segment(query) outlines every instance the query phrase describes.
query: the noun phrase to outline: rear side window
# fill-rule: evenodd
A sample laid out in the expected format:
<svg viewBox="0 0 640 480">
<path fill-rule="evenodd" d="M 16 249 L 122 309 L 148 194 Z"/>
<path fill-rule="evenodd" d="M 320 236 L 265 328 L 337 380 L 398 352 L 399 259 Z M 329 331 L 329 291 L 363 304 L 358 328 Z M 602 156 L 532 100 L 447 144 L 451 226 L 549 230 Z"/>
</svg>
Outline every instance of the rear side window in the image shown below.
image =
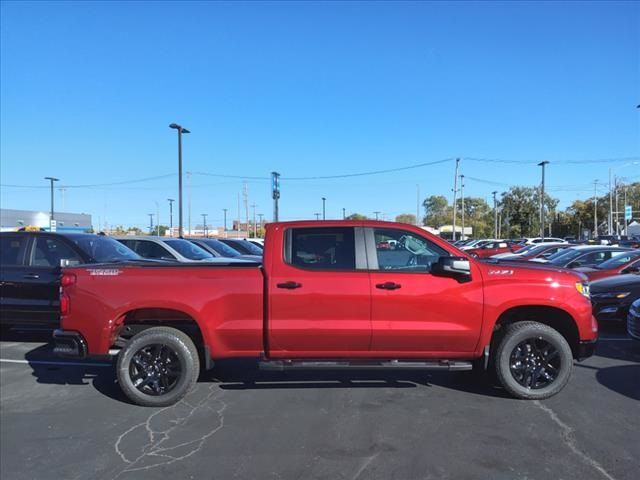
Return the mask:
<svg viewBox="0 0 640 480">
<path fill-rule="evenodd" d="M 334 228 L 300 228 L 291 230 L 291 252 L 289 262 L 293 265 L 309 269 L 328 270 L 356 270 L 354 229 L 350 227 L 336 227 Z"/>
<path fill-rule="evenodd" d="M 23 264 L 21 255 L 28 239 L 26 235 L 8 235 L 0 237 L 0 263 L 4 266 L 22 265 Z"/>
<path fill-rule="evenodd" d="M 175 259 L 175 256 L 163 247 L 155 242 L 140 240 L 136 242 L 134 251 L 144 258 L 157 259 Z"/>
<path fill-rule="evenodd" d="M 62 240 L 57 238 L 43 237 L 37 237 L 30 265 L 38 267 L 45 267 L 54 268 L 60 265 L 60 260 L 65 259 L 69 260 L 70 264 L 79 264 L 83 261 L 76 252 Z"/>
</svg>

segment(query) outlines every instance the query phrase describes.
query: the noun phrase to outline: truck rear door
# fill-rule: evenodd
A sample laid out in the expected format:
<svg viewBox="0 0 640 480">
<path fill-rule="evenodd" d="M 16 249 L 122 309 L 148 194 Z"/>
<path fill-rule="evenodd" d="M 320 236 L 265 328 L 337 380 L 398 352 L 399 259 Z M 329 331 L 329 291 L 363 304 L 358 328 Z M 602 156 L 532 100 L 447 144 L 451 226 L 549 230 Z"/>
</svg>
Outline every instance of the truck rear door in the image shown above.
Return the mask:
<svg viewBox="0 0 640 480">
<path fill-rule="evenodd" d="M 274 358 L 349 357 L 365 356 L 369 352 L 371 340 L 371 325 L 370 282 L 365 259 L 363 229 L 358 227 L 325 226 L 321 227 L 292 227 L 277 233 L 284 244 L 283 251 L 274 254 L 282 257 L 274 259 L 267 282 L 269 291 L 269 355 Z"/>
</svg>

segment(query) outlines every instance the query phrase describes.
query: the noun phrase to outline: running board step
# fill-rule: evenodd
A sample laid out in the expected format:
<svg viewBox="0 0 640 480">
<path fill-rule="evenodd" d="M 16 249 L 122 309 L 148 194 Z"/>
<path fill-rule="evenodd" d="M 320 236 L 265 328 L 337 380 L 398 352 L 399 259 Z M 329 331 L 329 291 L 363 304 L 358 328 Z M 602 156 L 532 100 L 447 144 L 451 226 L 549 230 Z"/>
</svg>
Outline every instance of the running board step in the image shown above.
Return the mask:
<svg viewBox="0 0 640 480">
<path fill-rule="evenodd" d="M 382 361 L 343 361 L 291 360 L 263 360 L 259 362 L 259 370 L 270 371 L 301 370 L 434 370 L 465 371 L 472 370 L 472 363 L 465 361 L 450 361 L 446 360 L 434 361 L 402 361 L 398 360 Z"/>
</svg>

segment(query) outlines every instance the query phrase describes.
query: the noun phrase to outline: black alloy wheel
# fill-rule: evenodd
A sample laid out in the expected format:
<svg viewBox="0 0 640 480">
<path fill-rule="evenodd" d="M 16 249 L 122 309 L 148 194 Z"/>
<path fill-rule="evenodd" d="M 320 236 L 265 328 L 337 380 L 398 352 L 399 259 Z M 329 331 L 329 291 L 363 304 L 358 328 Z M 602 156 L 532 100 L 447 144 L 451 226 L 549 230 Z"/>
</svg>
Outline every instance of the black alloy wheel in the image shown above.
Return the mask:
<svg viewBox="0 0 640 480">
<path fill-rule="evenodd" d="M 510 368 L 511 374 L 516 381 L 524 387 L 535 390 L 545 388 L 552 384 L 557 377 L 561 367 L 561 358 L 559 352 L 554 345 L 539 337 L 537 338 L 529 338 L 519 343 L 513 350 L 510 357 Z"/>
<path fill-rule="evenodd" d="M 179 358 L 176 352 L 171 349 L 171 347 L 165 344 L 151 344 L 143 347 L 133 355 L 129 368 L 129 375 L 132 383 L 139 391 L 145 394 L 155 396 L 163 395 L 171 391 L 176 385 L 182 373 L 182 366 Z"/>
</svg>

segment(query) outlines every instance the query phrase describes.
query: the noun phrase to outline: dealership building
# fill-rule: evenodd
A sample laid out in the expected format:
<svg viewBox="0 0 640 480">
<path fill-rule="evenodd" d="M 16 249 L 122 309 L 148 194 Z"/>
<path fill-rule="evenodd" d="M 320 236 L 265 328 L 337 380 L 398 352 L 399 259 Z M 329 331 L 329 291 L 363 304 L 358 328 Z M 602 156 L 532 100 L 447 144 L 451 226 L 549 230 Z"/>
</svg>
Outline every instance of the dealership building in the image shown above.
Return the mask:
<svg viewBox="0 0 640 480">
<path fill-rule="evenodd" d="M 36 227 L 48 231 L 50 228 L 50 212 L 24 210 L 4 209 L 0 209 L 0 231 L 15 231 L 25 227 Z M 56 231 L 68 231 L 87 232 L 92 231 L 92 220 L 91 215 L 82 213 L 55 212 L 54 217 L 56 221 Z"/>
</svg>

